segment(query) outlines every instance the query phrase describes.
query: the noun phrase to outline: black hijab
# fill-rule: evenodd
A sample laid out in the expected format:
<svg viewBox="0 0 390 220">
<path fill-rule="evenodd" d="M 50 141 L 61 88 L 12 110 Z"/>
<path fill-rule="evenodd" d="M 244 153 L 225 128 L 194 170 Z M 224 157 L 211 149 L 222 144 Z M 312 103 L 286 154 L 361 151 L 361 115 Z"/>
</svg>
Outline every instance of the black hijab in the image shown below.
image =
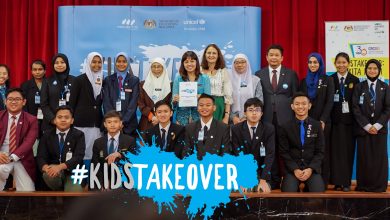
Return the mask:
<svg viewBox="0 0 390 220">
<path fill-rule="evenodd" d="M 52 65 L 53 73 L 56 78 L 58 82 L 62 89 L 67 83 L 70 70 L 69 63 L 68 59 L 66 55 L 61 53 L 57 53 L 53 58 L 52 61 Z M 66 65 L 66 68 L 64 72 L 57 72 L 54 67 L 55 62 L 58 57 L 61 57 L 64 61 Z"/>
<path fill-rule="evenodd" d="M 373 82 L 378 79 L 381 73 L 381 63 L 376 59 L 372 59 L 368 60 L 365 66 L 365 74 L 368 80 L 371 80 L 369 81 Z M 376 64 L 377 67 L 379 71 L 378 70 L 378 75 L 374 77 L 371 77 L 367 75 L 367 72 L 368 66 L 372 63 Z"/>
</svg>

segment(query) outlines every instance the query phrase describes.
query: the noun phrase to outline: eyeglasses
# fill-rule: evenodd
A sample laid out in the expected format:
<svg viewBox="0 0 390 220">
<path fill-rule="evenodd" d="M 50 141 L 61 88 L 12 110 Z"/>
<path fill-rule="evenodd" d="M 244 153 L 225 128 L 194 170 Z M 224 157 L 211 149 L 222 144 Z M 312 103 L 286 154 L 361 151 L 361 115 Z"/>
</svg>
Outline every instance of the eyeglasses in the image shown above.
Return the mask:
<svg viewBox="0 0 390 220">
<path fill-rule="evenodd" d="M 252 113 L 260 113 L 261 112 L 261 108 L 249 108 L 248 107 L 247 112 Z"/>
<path fill-rule="evenodd" d="M 7 101 L 12 103 L 13 102 L 20 102 L 24 99 L 19 97 L 18 97 L 16 98 L 8 98 L 6 99 Z"/>
</svg>

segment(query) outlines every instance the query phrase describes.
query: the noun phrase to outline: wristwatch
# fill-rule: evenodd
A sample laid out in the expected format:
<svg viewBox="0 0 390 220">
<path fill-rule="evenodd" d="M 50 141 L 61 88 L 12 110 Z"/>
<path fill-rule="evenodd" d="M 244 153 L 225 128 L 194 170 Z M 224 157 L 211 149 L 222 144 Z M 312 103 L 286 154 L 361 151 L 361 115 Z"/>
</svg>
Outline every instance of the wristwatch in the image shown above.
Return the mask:
<svg viewBox="0 0 390 220">
<path fill-rule="evenodd" d="M 11 156 L 9 156 L 9 158 L 10 162 L 14 162 L 14 158 Z"/>
</svg>

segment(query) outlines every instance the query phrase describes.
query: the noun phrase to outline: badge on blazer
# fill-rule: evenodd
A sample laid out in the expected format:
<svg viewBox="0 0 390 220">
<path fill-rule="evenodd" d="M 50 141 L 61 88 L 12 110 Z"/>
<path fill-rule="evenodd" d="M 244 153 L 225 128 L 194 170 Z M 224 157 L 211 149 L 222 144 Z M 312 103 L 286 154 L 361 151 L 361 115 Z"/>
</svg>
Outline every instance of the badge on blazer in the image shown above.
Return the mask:
<svg viewBox="0 0 390 220">
<path fill-rule="evenodd" d="M 125 89 L 125 92 L 132 92 L 132 89 Z"/>
<path fill-rule="evenodd" d="M 126 86 L 129 84 L 126 82 L 125 85 Z"/>
<path fill-rule="evenodd" d="M 175 138 L 175 133 L 173 132 L 171 132 L 171 136 L 172 136 L 171 140 L 173 141 Z"/>
<path fill-rule="evenodd" d="M 285 83 L 282 85 L 283 89 L 287 89 L 288 88 L 288 84 Z"/>
<path fill-rule="evenodd" d="M 57 85 L 57 81 L 55 79 L 52 84 L 55 85 Z"/>
<path fill-rule="evenodd" d="M 348 87 L 350 88 L 348 89 L 353 89 L 353 83 L 349 83 Z"/>
<path fill-rule="evenodd" d="M 213 138 L 212 134 L 210 137 L 211 138 Z"/>
</svg>

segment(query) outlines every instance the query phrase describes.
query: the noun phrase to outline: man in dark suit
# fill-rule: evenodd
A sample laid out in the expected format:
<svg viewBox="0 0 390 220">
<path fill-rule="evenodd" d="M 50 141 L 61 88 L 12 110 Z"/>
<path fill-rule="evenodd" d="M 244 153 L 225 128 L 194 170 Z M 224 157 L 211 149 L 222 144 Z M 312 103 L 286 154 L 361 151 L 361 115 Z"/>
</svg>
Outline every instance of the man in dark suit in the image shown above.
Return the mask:
<svg viewBox="0 0 390 220">
<path fill-rule="evenodd" d="M 198 100 L 198 112 L 200 116 L 200 120 L 190 124 L 186 126 L 185 138 L 186 142 L 185 146 L 182 153 L 183 157 L 187 156 L 190 154 L 194 153 L 194 149 L 196 150 L 198 159 L 201 159 L 206 153 L 222 155 L 225 153 L 231 153 L 230 135 L 230 131 L 229 126 L 217 120 L 213 119 L 213 114 L 216 109 L 215 101 L 213 97 L 209 95 L 205 94 L 201 94 Z"/>
<path fill-rule="evenodd" d="M 116 68 L 117 72 L 113 74 L 106 77 L 103 82 L 103 108 L 105 113 L 111 110 L 115 110 L 121 113 L 123 122 L 123 133 L 134 136 L 135 138 L 136 134 L 135 130 L 138 126 L 137 118 L 136 116 L 137 104 L 139 93 L 139 78 L 133 75 L 129 63 L 127 63 L 127 57 L 125 57 L 127 65 L 121 70 L 122 66 L 117 65 L 118 61 L 116 61 Z M 117 56 L 117 60 L 122 60 L 123 55 Z M 122 73 L 118 73 L 118 71 L 124 71 Z"/>
<path fill-rule="evenodd" d="M 245 154 L 252 154 L 258 163 L 258 168 L 257 173 L 259 181 L 257 188 L 257 192 L 270 192 L 271 188 L 269 184 L 271 167 L 274 160 L 275 136 L 275 130 L 272 124 L 265 122 L 261 122 L 263 103 L 257 98 L 249 98 L 244 105 L 244 112 L 247 120 L 244 121 L 237 124 L 232 127 L 232 145 L 234 154 L 237 155 L 241 152 Z"/>
<path fill-rule="evenodd" d="M 122 153 L 128 151 L 134 154 L 138 152 L 137 146 L 134 138 L 128 135 L 121 133 L 121 130 L 123 126 L 121 116 L 119 112 L 113 110 L 108 112 L 104 116 L 104 125 L 107 130 L 107 134 L 95 140 L 93 147 L 92 161 L 90 162 L 96 166 L 100 162 L 100 168 L 96 175 L 99 181 L 101 186 L 103 187 L 104 178 L 103 167 L 105 162 L 109 165 L 122 158 Z M 92 187 L 93 189 L 96 187 Z"/>
<path fill-rule="evenodd" d="M 65 105 L 66 106 L 60 106 L 56 109 L 54 121 L 56 128 L 45 132 L 40 141 L 38 148 L 37 160 L 38 166 L 43 173 L 42 177 L 46 184 L 49 188 L 56 191 L 63 190 L 68 192 L 75 191 L 82 191 L 81 185 L 73 183 L 71 179 L 71 172 L 78 165 L 82 166 L 85 149 L 85 138 L 83 132 L 71 126 L 73 122 L 73 112 L 71 108 Z"/>
<path fill-rule="evenodd" d="M 184 139 L 185 129 L 183 126 L 171 123 L 171 118 L 173 114 L 172 106 L 167 102 L 163 100 L 159 100 L 161 101 L 156 102 L 154 107 L 154 111 L 157 119 L 159 123 L 151 128 L 145 131 L 143 135 L 145 141 L 150 147 L 153 143 L 153 139 L 155 140 L 155 144 L 160 147 L 162 151 L 170 152 L 174 152 L 177 157 L 180 158 L 182 157 L 182 152 L 184 145 Z"/>
<path fill-rule="evenodd" d="M 299 81 L 296 72 L 281 65 L 283 58 L 283 48 L 279 45 L 274 44 L 268 48 L 266 58 L 269 65 L 256 72 L 256 74 L 261 80 L 263 90 L 264 102 L 264 111 L 263 121 L 274 124 L 276 131 L 276 136 L 278 133 L 277 127 L 293 118 L 293 113 L 290 108 L 291 98 L 296 91 L 298 91 L 298 87 Z M 281 162 L 279 158 L 279 144 L 276 138 L 275 147 L 275 161 L 273 164 L 271 171 L 271 183 L 272 189 L 276 189 L 280 188 L 281 176 L 281 170 L 279 166 Z"/>
<path fill-rule="evenodd" d="M 280 150 L 280 154 L 285 163 L 286 171 L 281 188 L 283 192 L 297 192 L 299 189 L 299 185 L 302 181 L 306 184 L 306 188 L 311 192 L 322 192 L 326 189 L 321 174 L 321 168 L 324 155 L 324 148 L 325 142 L 322 128 L 320 122 L 313 119 L 308 116 L 308 112 L 311 107 L 310 99 L 303 92 L 297 92 L 293 97 L 291 107 L 295 114 L 295 118 L 284 124 L 280 128 L 279 136 Z"/>
<path fill-rule="evenodd" d="M 3 190 L 10 173 L 12 174 L 16 184 L 16 191 L 35 191 L 34 181 L 36 176 L 36 167 L 34 159 L 32 147 L 37 137 L 38 129 L 38 123 L 36 118 L 28 113 L 21 111 L 26 102 L 25 97 L 21 89 L 15 88 L 7 91 L 5 100 L 6 110 L 0 111 L 0 180 L 0 190 Z"/>
</svg>

